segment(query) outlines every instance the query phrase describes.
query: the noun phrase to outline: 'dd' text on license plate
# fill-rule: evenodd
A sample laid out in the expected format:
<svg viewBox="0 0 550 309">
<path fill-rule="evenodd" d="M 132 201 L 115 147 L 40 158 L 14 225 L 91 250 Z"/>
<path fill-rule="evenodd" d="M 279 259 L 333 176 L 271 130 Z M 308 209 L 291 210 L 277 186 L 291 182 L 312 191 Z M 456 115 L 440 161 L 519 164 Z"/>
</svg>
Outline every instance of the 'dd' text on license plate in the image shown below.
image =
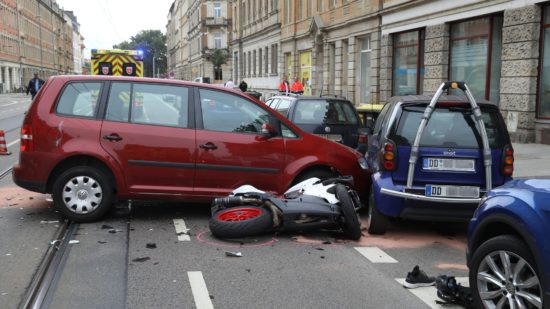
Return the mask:
<svg viewBox="0 0 550 309">
<path fill-rule="evenodd" d="M 469 186 L 456 186 L 434 185 L 426 185 L 425 190 L 425 195 L 428 196 L 449 197 L 468 198 L 479 198 L 479 187 Z"/>
<path fill-rule="evenodd" d="M 423 158 L 423 163 L 422 167 L 424 170 L 443 171 L 458 171 L 475 172 L 475 161 L 472 159 L 460 159 L 438 158 L 431 158 Z"/>
</svg>

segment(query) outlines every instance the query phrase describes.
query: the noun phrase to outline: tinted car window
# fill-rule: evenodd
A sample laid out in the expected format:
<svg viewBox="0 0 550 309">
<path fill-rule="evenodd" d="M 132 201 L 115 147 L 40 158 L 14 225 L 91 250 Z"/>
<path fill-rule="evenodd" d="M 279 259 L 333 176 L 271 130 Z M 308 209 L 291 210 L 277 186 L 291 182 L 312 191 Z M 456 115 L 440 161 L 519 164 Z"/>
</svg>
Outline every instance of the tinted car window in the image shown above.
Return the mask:
<svg viewBox="0 0 550 309">
<path fill-rule="evenodd" d="M 382 125 L 382 124 L 385 120 L 387 114 L 390 108 L 390 104 L 386 104 L 380 113 L 380 114 L 378 117 L 373 130 L 373 133 L 376 134 L 380 133 L 380 132 Z"/>
<path fill-rule="evenodd" d="M 200 95 L 203 123 L 204 129 L 215 131 L 231 132 L 261 134 L 261 129 L 263 124 L 267 123 L 268 119 L 268 112 L 257 105 L 240 97 L 222 92 L 204 89 L 200 89 Z"/>
<path fill-rule="evenodd" d="M 102 83 L 97 83 L 84 82 L 80 83 L 72 83 L 68 84 L 60 98 L 55 111 L 60 114 L 67 115 L 94 118 L 97 113 L 97 104 L 99 100 L 99 96 L 102 85 Z"/>
<path fill-rule="evenodd" d="M 129 118 L 129 111 L 131 92 L 131 83 L 113 83 L 111 86 L 105 118 L 106 120 L 127 122 Z"/>
<path fill-rule="evenodd" d="M 421 138 L 420 145 L 430 147 L 449 147 L 472 148 L 482 148 L 481 136 L 477 130 L 474 117 L 471 111 L 468 107 L 437 107 L 434 111 L 425 129 Z M 413 143 L 425 109 L 425 106 L 404 106 L 397 127 L 390 137 L 394 141 L 400 145 L 412 145 Z M 505 133 L 500 121 L 499 114 L 496 110 L 486 110 L 482 109 L 483 120 L 485 125 L 490 145 L 493 148 L 499 148 L 504 146 L 506 133 Z"/>
<path fill-rule="evenodd" d="M 133 87 L 132 96 L 131 121 L 135 123 L 174 126 L 185 128 L 188 126 L 188 89 L 184 87 L 135 83 Z"/>
<path fill-rule="evenodd" d="M 299 100 L 296 104 L 294 113 L 293 122 L 297 124 L 340 124 L 338 123 L 347 124 L 358 124 L 359 122 L 353 107 L 350 103 L 345 101 L 325 100 Z"/>
</svg>

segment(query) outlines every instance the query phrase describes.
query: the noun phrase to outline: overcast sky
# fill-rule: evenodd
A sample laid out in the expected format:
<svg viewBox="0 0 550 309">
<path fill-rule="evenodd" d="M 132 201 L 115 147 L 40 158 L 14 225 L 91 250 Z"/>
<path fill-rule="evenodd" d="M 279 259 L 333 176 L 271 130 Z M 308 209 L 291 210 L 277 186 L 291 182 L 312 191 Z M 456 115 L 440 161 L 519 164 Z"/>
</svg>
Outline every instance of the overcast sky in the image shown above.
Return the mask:
<svg viewBox="0 0 550 309">
<path fill-rule="evenodd" d="M 85 56 L 89 58 L 89 50 L 94 48 L 101 49 L 111 49 L 113 45 L 128 40 L 142 30 L 159 30 L 166 34 L 167 17 L 170 7 L 174 0 L 65 0 L 55 0 L 64 10 L 73 11 L 80 25 L 80 32 L 84 38 L 84 43 L 86 47 Z"/>
</svg>

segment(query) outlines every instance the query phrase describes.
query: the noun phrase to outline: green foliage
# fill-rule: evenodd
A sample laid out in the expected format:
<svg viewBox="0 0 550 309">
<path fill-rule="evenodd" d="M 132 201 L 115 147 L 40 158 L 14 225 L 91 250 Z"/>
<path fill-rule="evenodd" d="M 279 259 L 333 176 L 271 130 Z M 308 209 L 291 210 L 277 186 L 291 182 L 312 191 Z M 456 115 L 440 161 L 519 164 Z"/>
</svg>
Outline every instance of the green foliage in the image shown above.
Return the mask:
<svg viewBox="0 0 550 309">
<path fill-rule="evenodd" d="M 225 51 L 221 49 L 215 49 L 212 53 L 209 58 L 209 61 L 214 65 L 215 69 L 219 69 L 222 65 L 227 63 L 227 57 Z"/>
<path fill-rule="evenodd" d="M 131 37 L 129 41 L 124 41 L 112 47 L 116 49 L 137 50 L 142 50 L 144 53 L 144 76 L 153 77 L 153 57 L 155 57 L 155 71 L 159 71 L 161 75 L 166 74 L 167 67 L 166 46 L 166 36 L 159 30 L 143 30 Z M 154 72 L 155 76 L 156 72 Z"/>
</svg>

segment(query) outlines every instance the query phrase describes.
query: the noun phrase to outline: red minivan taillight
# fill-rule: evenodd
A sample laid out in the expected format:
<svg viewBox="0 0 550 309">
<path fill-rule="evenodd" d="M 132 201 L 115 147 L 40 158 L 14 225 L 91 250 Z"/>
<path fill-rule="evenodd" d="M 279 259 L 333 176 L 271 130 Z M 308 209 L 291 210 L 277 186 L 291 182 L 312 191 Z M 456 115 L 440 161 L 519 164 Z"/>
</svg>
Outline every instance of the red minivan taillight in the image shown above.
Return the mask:
<svg viewBox="0 0 550 309">
<path fill-rule="evenodd" d="M 21 129 L 21 135 L 20 140 L 21 138 L 20 145 L 20 151 L 22 152 L 29 151 L 33 151 L 33 145 L 32 126 L 29 124 L 24 124 Z"/>
<path fill-rule="evenodd" d="M 395 144 L 391 141 L 389 140 L 384 143 L 384 146 L 382 150 L 382 156 L 381 160 L 382 164 L 382 169 L 388 171 L 393 171 L 395 170 L 397 166 L 396 157 L 396 149 Z"/>
<path fill-rule="evenodd" d="M 506 145 L 504 148 L 503 158 L 502 163 L 502 173 L 506 176 L 512 176 L 514 168 L 513 166 L 514 160 L 514 151 L 511 145 Z"/>
</svg>

